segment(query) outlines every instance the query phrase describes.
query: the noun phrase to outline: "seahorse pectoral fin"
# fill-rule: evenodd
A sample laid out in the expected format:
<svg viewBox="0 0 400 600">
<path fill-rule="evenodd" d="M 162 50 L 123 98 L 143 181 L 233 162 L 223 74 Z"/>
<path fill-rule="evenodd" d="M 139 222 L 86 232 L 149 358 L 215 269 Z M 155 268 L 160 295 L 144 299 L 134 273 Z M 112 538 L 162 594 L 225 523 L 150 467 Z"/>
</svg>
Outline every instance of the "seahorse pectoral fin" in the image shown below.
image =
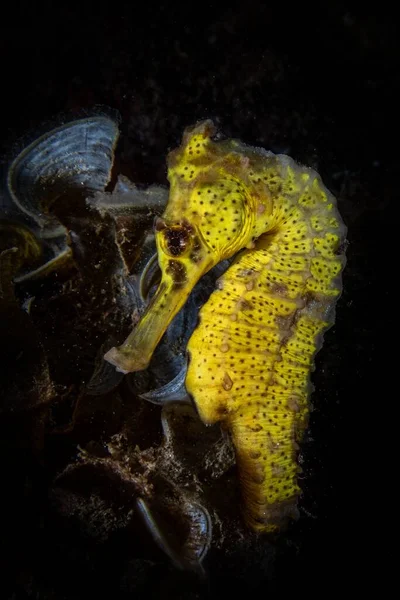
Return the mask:
<svg viewBox="0 0 400 600">
<path fill-rule="evenodd" d="M 164 270 L 161 282 L 152 300 L 137 325 L 121 346 L 112 348 L 105 354 L 104 358 L 122 372 L 127 373 L 146 369 L 154 351 L 172 320 L 185 303 L 193 288 L 201 277 L 209 268 L 205 262 L 195 266 L 192 264 L 190 269 L 186 269 L 184 261 L 170 260 Z"/>
</svg>

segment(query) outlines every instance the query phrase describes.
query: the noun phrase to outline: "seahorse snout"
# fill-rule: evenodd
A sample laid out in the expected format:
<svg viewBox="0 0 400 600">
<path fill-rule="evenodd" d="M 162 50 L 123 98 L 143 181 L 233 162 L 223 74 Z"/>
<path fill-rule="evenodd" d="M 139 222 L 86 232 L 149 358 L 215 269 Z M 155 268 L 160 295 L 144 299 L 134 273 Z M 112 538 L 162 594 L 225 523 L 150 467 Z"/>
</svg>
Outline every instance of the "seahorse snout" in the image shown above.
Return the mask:
<svg viewBox="0 0 400 600">
<path fill-rule="evenodd" d="M 155 349 L 172 320 L 182 307 L 199 279 L 213 266 L 219 261 L 211 252 L 207 252 L 207 247 L 194 227 L 184 221 L 171 223 L 160 218 L 155 225 L 158 260 L 162 275 L 161 281 L 155 294 L 138 324 L 122 345 L 107 352 L 104 358 L 119 370 L 126 373 L 146 369 Z"/>
</svg>

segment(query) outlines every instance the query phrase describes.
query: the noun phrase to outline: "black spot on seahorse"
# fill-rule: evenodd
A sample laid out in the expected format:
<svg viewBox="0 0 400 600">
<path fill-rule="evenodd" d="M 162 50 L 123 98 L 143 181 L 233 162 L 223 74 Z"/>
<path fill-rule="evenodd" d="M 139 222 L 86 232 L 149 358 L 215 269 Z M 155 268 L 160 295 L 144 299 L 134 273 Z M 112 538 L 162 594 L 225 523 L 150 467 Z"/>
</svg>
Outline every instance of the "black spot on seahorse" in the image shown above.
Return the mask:
<svg viewBox="0 0 400 600">
<path fill-rule="evenodd" d="M 165 236 L 167 248 L 170 255 L 175 256 L 180 256 L 186 249 L 189 239 L 189 233 L 185 227 L 178 226 L 171 228 L 165 230 Z"/>
<path fill-rule="evenodd" d="M 166 273 L 170 275 L 172 279 L 174 288 L 178 289 L 182 287 L 187 283 L 187 279 L 186 274 L 187 274 L 186 267 L 180 261 L 174 260 L 169 260 L 168 265 L 166 269 Z"/>
</svg>

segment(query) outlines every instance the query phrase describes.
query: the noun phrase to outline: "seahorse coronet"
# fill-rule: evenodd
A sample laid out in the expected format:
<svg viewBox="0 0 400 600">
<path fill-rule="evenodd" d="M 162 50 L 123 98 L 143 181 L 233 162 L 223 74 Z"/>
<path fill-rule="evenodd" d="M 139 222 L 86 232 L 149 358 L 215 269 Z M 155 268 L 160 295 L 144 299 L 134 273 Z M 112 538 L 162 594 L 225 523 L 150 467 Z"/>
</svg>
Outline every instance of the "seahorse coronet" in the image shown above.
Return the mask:
<svg viewBox="0 0 400 600">
<path fill-rule="evenodd" d="M 336 206 L 336 201 L 315 171 L 295 162 L 292 158 L 249 146 L 237 140 L 212 140 L 217 130 L 208 119 L 186 130 L 180 147 L 172 151 L 168 158 L 169 199 L 160 227 L 155 227 L 159 263 L 162 273 L 160 286 L 147 310 L 131 334 L 120 348 L 114 348 L 105 358 L 122 370 L 133 371 L 145 368 L 159 340 L 201 276 L 222 260 L 235 257 L 230 266 L 219 279 L 214 291 L 199 312 L 199 322 L 186 347 L 190 358 L 186 378 L 186 387 L 202 420 L 208 424 L 220 422 L 229 432 L 235 448 L 238 472 L 242 490 L 244 519 L 250 528 L 259 532 L 279 531 L 296 513 L 299 494 L 297 452 L 307 426 L 310 409 L 311 379 L 315 356 L 322 346 L 324 334 L 334 321 L 336 304 L 342 290 L 341 277 L 346 263 L 345 242 L 346 230 Z"/>
</svg>

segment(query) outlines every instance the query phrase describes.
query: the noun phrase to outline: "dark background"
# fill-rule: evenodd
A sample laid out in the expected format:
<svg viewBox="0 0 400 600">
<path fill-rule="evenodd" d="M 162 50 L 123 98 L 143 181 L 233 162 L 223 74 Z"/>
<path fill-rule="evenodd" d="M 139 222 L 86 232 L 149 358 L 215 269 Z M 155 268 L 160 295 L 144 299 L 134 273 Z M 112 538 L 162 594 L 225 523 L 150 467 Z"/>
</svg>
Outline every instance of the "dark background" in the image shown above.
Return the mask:
<svg viewBox="0 0 400 600">
<path fill-rule="evenodd" d="M 64 112 L 103 104 L 118 110 L 122 118 L 117 158 L 120 170 L 137 183 L 166 183 L 165 154 L 179 143 L 184 128 L 199 119 L 212 117 L 226 135 L 278 152 L 283 152 L 317 169 L 338 200 L 339 209 L 348 228 L 347 266 L 335 326 L 327 333 L 313 378 L 315 388 L 310 443 L 305 452 L 309 478 L 305 487 L 312 516 L 303 515 L 300 523 L 280 546 L 280 557 L 272 576 L 262 550 L 248 561 L 240 547 L 231 558 L 210 565 L 212 580 L 208 590 L 199 587 L 179 573 L 169 592 L 176 597 L 210 597 L 231 586 L 243 595 L 261 589 L 267 598 L 288 589 L 310 594 L 358 585 L 366 565 L 362 560 L 369 542 L 372 554 L 386 553 L 385 547 L 373 547 L 368 534 L 390 523 L 376 506 L 385 484 L 383 470 L 374 463 L 380 433 L 365 422 L 375 401 L 383 400 L 384 390 L 375 396 L 375 381 L 381 380 L 378 333 L 384 329 L 386 315 L 380 307 L 388 302 L 390 288 L 385 277 L 382 252 L 387 252 L 391 235 L 389 210 L 397 192 L 395 180 L 398 158 L 392 150 L 397 115 L 399 76 L 398 28 L 391 12 L 352 8 L 341 2 L 321 3 L 315 8 L 249 0 L 224 7 L 213 3 L 123 3 L 14 3 L 1 23 L 0 54 L 2 58 L 0 132 L 3 157 L 21 135 Z M 132 597 L 120 562 L 129 559 L 129 547 L 104 556 L 104 549 L 91 546 L 87 565 L 82 569 L 76 541 L 63 529 L 46 520 L 46 487 L 50 473 L 31 460 L 24 467 L 29 474 L 30 492 L 12 489 L 7 477 L 2 481 L 2 495 L 10 500 L 2 517 L 14 533 L 7 540 L 7 598 L 87 598 L 106 592 L 109 597 Z M 163 577 L 146 583 L 146 597 L 164 597 Z M 12 473 L 13 455 L 3 455 L 7 473 Z M 377 408 L 376 425 L 383 417 Z M 29 475 L 19 472 L 16 481 Z"/>
</svg>

